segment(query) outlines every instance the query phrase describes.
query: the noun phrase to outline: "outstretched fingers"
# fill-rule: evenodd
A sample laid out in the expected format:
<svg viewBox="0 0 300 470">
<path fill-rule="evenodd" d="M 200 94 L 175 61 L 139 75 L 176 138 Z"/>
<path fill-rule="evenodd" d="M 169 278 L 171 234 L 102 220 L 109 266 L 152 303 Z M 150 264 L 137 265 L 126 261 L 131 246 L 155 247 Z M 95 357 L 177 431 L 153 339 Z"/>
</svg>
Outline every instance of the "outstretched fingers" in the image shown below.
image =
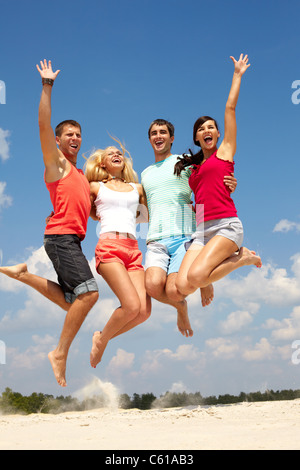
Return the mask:
<svg viewBox="0 0 300 470">
<path fill-rule="evenodd" d="M 42 60 L 44 61 L 40 61 L 40 67 L 37 63 L 36 66 L 36 67 L 42 78 L 50 78 L 54 80 L 55 80 L 60 71 L 60 70 L 53 72 L 51 60 L 48 61 L 48 64 L 46 59 Z"/>
<path fill-rule="evenodd" d="M 249 68 L 251 64 L 247 62 L 249 61 L 249 59 L 247 53 L 245 56 L 242 54 L 241 53 L 238 61 L 232 56 L 230 56 L 234 64 L 235 70 L 236 73 L 240 73 L 241 75 Z"/>
</svg>

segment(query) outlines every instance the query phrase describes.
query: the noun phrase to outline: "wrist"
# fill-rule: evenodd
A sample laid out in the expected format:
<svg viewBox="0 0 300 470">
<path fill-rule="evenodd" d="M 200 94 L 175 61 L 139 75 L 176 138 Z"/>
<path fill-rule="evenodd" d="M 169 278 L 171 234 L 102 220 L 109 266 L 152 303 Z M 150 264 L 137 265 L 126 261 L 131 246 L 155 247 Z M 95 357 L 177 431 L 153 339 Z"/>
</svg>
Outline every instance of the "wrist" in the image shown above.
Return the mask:
<svg viewBox="0 0 300 470">
<path fill-rule="evenodd" d="M 50 85 L 52 87 L 54 83 L 54 80 L 49 78 L 42 78 L 42 84 L 45 85 Z"/>
</svg>

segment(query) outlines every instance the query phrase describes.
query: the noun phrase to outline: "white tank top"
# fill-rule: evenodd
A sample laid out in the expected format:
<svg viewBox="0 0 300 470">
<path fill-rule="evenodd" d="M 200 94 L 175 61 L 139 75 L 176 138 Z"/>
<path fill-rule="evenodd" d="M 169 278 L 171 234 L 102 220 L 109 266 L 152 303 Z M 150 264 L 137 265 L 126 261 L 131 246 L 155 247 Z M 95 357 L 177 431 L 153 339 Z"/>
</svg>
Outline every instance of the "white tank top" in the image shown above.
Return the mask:
<svg viewBox="0 0 300 470">
<path fill-rule="evenodd" d="M 100 234 L 111 232 L 118 232 L 129 233 L 136 237 L 136 218 L 139 202 L 139 193 L 134 183 L 128 183 L 132 186 L 133 190 L 129 192 L 123 192 L 115 191 L 109 188 L 102 182 L 100 182 L 100 187 L 94 203 L 96 207 L 96 214 L 100 219 L 101 229 Z"/>
</svg>

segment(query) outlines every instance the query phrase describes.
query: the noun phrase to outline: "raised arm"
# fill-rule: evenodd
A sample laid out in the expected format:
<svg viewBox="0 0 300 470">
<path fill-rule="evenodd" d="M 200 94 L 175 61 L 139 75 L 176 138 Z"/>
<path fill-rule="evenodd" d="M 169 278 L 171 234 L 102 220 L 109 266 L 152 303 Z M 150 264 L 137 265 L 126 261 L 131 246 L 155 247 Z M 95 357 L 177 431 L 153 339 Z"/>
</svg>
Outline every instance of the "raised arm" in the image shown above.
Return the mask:
<svg viewBox="0 0 300 470">
<path fill-rule="evenodd" d="M 40 68 L 37 64 L 37 69 L 41 75 L 43 87 L 39 107 L 39 112 L 38 119 L 40 134 L 40 138 L 41 144 L 45 167 L 50 171 L 52 167 L 59 165 L 60 158 L 61 156 L 56 144 L 55 135 L 51 126 L 51 97 L 53 84 L 57 76 L 60 71 L 58 70 L 54 73 L 52 69 L 51 61 L 48 62 L 45 60 L 40 62 Z"/>
<path fill-rule="evenodd" d="M 234 57 L 230 57 L 234 64 L 234 71 L 231 88 L 229 94 L 225 109 L 224 134 L 224 138 L 222 143 L 219 148 L 218 155 L 222 156 L 222 158 L 227 159 L 232 161 L 236 151 L 236 138 L 237 134 L 236 117 L 236 112 L 235 112 L 240 90 L 241 80 L 243 75 L 250 65 L 248 62 L 248 56 L 241 54 L 238 62 Z"/>
</svg>

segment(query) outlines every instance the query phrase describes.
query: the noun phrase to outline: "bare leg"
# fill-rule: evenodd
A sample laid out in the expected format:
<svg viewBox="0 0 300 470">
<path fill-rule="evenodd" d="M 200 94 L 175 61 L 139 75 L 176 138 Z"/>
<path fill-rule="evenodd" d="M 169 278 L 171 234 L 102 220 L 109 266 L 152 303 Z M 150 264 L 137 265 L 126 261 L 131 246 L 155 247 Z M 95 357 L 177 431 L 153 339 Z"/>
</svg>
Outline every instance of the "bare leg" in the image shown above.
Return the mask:
<svg viewBox="0 0 300 470">
<path fill-rule="evenodd" d="M 66 372 L 66 366 L 69 349 L 83 322 L 89 312 L 98 300 L 98 292 L 88 292 L 77 297 L 73 304 L 69 305 L 69 309 L 65 319 L 63 328 L 58 345 L 55 350 L 49 353 L 48 357 L 52 366 L 54 374 L 59 385 L 66 387 L 66 380 L 65 376 Z"/>
<path fill-rule="evenodd" d="M 132 329 L 140 324 L 144 322 L 150 317 L 151 313 L 151 300 L 150 296 L 146 293 L 145 284 L 145 275 L 144 271 L 132 271 L 127 273 L 128 274 L 134 286 L 140 299 L 141 307 L 139 314 L 132 320 L 128 322 L 125 326 L 116 333 L 113 337 L 114 338 Z"/>
<path fill-rule="evenodd" d="M 67 313 L 59 343 L 55 350 L 49 353 L 48 357 L 52 366 L 58 384 L 65 388 L 66 382 L 65 376 L 68 352 L 71 345 L 83 322 L 87 315 L 98 299 L 98 292 L 89 292 L 78 297 L 73 304 L 66 302 L 64 293 L 59 284 L 33 274 L 29 273 L 27 269 L 27 265 L 25 263 L 9 267 L 0 267 L 0 272 L 33 288 L 66 311 Z"/>
<path fill-rule="evenodd" d="M 119 263 L 101 263 L 98 270 L 120 301 L 121 306 L 115 310 L 101 332 L 94 332 L 92 349 L 90 358 L 91 366 L 95 368 L 101 360 L 109 340 L 131 329 L 147 319 L 150 314 L 150 300 L 146 295 L 144 284 L 144 271 L 137 271 L 134 273 L 128 273 L 125 267 Z"/>
<path fill-rule="evenodd" d="M 7 267 L 0 267 L 0 272 L 7 276 L 17 280 L 33 288 L 66 311 L 70 308 L 70 304 L 65 301 L 65 297 L 63 292 L 59 284 L 36 275 L 28 272 L 27 265 L 24 263 L 13 266 Z"/>
<path fill-rule="evenodd" d="M 181 264 L 176 280 L 176 286 L 179 291 L 184 295 L 188 295 L 194 292 L 194 291 L 198 289 L 188 283 L 187 277 L 190 267 L 195 260 L 199 254 L 202 248 L 190 248 L 186 253 L 184 258 Z M 204 307 L 209 305 L 212 301 L 214 297 L 214 289 L 212 284 L 208 284 L 208 285 L 200 288 L 202 305 Z"/>
<path fill-rule="evenodd" d="M 179 330 L 183 336 L 189 337 L 193 336 L 193 331 L 190 322 L 188 313 L 187 302 L 182 294 L 178 290 L 176 286 L 176 279 L 178 273 L 172 273 L 168 275 L 165 290 L 168 299 L 174 301 L 172 302 L 177 302 L 177 326 Z"/>
<path fill-rule="evenodd" d="M 167 279 L 167 274 L 163 269 L 156 267 L 149 267 L 146 272 L 146 290 L 149 295 L 160 302 L 173 306 L 177 311 L 177 323 L 179 331 L 186 337 L 194 335 L 191 327 L 188 315 L 187 303 L 183 295 L 178 295 L 178 290 L 174 294 L 175 289 L 174 288 L 176 273 L 170 274 Z M 172 293 L 173 289 L 173 297 L 171 300 Z"/>
<path fill-rule="evenodd" d="M 260 268 L 262 264 L 260 257 L 258 256 L 252 251 L 244 247 L 240 249 L 238 254 L 233 254 L 236 252 L 237 248 L 236 244 L 227 238 L 219 236 L 215 236 L 202 249 L 191 265 L 187 277 L 188 286 L 186 291 L 193 290 L 200 286 L 203 287 L 220 279 L 242 266 L 255 265 Z"/>
</svg>

